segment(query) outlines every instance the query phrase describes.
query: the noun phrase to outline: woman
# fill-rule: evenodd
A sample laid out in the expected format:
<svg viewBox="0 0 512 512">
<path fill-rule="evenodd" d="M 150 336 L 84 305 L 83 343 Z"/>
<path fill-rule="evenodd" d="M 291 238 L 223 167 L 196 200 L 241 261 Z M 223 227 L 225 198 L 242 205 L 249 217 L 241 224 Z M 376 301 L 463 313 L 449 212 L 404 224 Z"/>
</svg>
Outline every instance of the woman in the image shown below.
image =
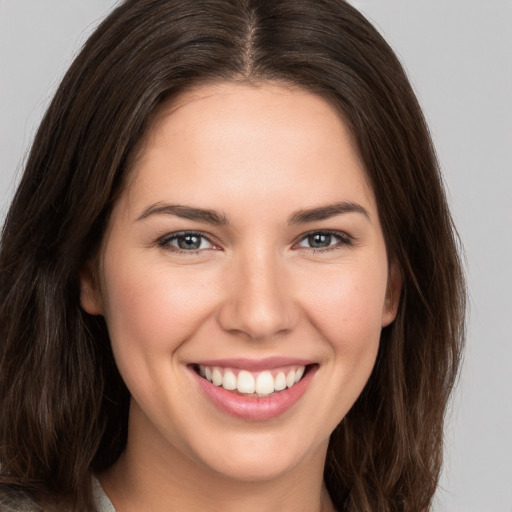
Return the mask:
<svg viewBox="0 0 512 512">
<path fill-rule="evenodd" d="M 396 57 L 372 26 L 345 1 L 205 1 L 133 0 L 122 3 L 93 34 L 67 74 L 38 131 L 27 166 L 5 224 L 0 258 L 1 406 L 0 456 L 4 501 L 43 510 L 301 510 L 429 510 L 441 466 L 443 416 L 459 363 L 463 330 L 464 290 L 454 233 L 429 135 L 418 104 Z"/>
</svg>

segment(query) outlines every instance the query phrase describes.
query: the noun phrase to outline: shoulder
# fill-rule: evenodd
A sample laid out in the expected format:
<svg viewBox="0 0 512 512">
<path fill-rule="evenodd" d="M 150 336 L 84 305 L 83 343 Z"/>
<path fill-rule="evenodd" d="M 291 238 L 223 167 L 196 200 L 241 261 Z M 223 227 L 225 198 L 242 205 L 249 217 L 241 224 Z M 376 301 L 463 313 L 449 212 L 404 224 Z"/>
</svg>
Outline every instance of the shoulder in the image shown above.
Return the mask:
<svg viewBox="0 0 512 512">
<path fill-rule="evenodd" d="M 4 484 L 0 484 L 0 512 L 43 512 L 43 509 L 36 504 L 30 497 L 23 492 L 8 485 Z"/>
<path fill-rule="evenodd" d="M 45 512 L 46 506 L 44 509 L 39 505 L 27 494 L 15 486 L 3 483 L 0 483 L 0 512 Z M 96 506 L 95 510 L 99 512 L 116 512 L 112 504 L 104 492 L 98 480 L 93 475 L 92 480 L 92 489 Z M 52 506 L 52 510 L 61 510 L 60 508 L 54 509 Z"/>
</svg>

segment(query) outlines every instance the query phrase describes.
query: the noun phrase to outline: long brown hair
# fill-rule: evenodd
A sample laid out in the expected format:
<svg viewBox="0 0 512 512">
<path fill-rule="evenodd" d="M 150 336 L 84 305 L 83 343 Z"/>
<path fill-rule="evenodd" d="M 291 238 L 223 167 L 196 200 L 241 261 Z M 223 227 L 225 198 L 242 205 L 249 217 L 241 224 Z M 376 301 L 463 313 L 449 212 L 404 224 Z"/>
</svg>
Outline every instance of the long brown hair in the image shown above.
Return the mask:
<svg viewBox="0 0 512 512">
<path fill-rule="evenodd" d="M 212 80 L 255 82 L 272 81 L 296 84 L 329 99 L 349 126 L 375 194 L 389 257 L 399 265 L 404 282 L 397 319 L 383 330 L 376 366 L 361 396 L 331 436 L 324 477 L 338 511 L 426 511 L 430 507 L 442 463 L 443 418 L 457 372 L 463 340 L 465 293 L 455 234 L 428 129 L 402 67 L 387 43 L 363 16 L 343 0 L 132 0 L 121 3 L 91 36 L 66 75 L 39 128 L 23 176 L 4 225 L 0 257 L 0 481 L 55 502 L 66 501 L 76 511 L 94 510 L 89 473 L 110 467 L 125 448 L 129 394 L 115 366 L 104 318 L 86 315 L 79 303 L 79 272 L 85 262 L 95 256 L 137 144 L 146 131 L 152 115 L 163 101 L 196 84 Z"/>
</svg>

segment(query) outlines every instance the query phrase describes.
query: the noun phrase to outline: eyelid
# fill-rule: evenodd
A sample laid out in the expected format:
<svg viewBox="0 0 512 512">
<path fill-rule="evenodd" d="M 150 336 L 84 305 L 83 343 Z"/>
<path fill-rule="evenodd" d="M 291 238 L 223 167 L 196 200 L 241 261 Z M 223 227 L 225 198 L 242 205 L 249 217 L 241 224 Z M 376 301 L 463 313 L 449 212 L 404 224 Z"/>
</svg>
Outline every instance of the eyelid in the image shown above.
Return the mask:
<svg viewBox="0 0 512 512">
<path fill-rule="evenodd" d="M 342 231 L 323 229 L 318 229 L 316 230 L 312 230 L 301 235 L 294 244 L 294 248 L 297 247 L 298 249 L 317 252 L 325 252 L 331 250 L 337 249 L 344 246 L 351 246 L 354 241 L 354 237 Z M 307 238 L 315 234 L 328 235 L 335 237 L 338 241 L 338 243 L 328 246 L 324 248 L 319 248 L 300 246 L 298 244 L 303 241 Z"/>
<path fill-rule="evenodd" d="M 156 242 L 157 245 L 163 248 L 177 253 L 188 254 L 197 254 L 206 250 L 219 249 L 219 245 L 213 241 L 211 236 L 205 233 L 200 231 L 190 230 L 182 230 L 180 231 L 168 233 L 158 238 Z M 204 249 L 190 250 L 185 250 L 170 244 L 171 241 L 175 240 L 180 237 L 187 236 L 196 236 L 201 238 L 207 241 L 212 246 Z"/>
<path fill-rule="evenodd" d="M 196 254 L 208 250 L 220 250 L 219 244 L 214 241 L 212 236 L 204 232 L 192 230 L 182 230 L 175 232 L 168 233 L 156 239 L 156 244 L 163 248 L 178 253 L 189 254 Z M 303 250 L 315 252 L 324 252 L 346 246 L 352 245 L 354 241 L 354 237 L 344 232 L 335 230 L 321 229 L 309 231 L 300 235 L 293 244 L 293 248 Z M 170 244 L 170 242 L 180 237 L 189 235 L 196 236 L 203 238 L 212 246 L 207 248 L 192 250 L 185 250 Z M 298 244 L 314 234 L 329 235 L 337 239 L 338 243 L 322 248 L 299 246 Z"/>
</svg>

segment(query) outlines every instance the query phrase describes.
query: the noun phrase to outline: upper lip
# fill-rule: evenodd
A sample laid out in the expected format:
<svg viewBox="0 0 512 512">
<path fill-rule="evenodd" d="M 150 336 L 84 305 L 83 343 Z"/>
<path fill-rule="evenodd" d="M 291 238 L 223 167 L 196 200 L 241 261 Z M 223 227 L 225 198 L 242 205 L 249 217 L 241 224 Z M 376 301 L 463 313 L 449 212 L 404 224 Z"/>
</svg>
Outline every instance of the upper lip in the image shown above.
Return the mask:
<svg viewBox="0 0 512 512">
<path fill-rule="evenodd" d="M 285 366 L 305 366 L 314 364 L 314 361 L 300 358 L 281 356 L 274 356 L 260 359 L 240 358 L 227 358 L 208 360 L 195 361 L 194 364 L 199 365 L 215 367 L 221 367 L 242 369 L 255 372 L 258 371 L 268 370 Z"/>
</svg>

